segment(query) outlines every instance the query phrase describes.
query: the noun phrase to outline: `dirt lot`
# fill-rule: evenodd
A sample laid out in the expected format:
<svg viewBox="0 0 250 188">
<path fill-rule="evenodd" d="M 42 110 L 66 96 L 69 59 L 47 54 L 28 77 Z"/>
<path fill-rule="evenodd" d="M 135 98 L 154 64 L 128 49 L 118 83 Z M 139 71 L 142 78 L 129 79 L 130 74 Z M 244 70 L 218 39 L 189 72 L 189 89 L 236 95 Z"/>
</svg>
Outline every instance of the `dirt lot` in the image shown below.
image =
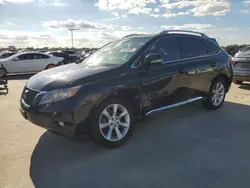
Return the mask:
<svg viewBox="0 0 250 188">
<path fill-rule="evenodd" d="M 137 187 L 149 188 L 153 187 L 208 188 L 250 188 L 250 182 L 250 85 L 239 86 L 233 85 L 227 96 L 225 104 L 219 111 L 207 111 L 198 103 L 169 110 L 149 117 L 144 121 L 138 123 L 133 136 L 126 145 L 116 149 L 106 149 L 96 146 L 87 138 L 77 142 L 55 135 L 24 120 L 19 113 L 19 97 L 26 80 L 10 80 L 9 85 L 9 94 L 4 96 L 4 91 L 0 91 L 0 188 L 7 188 L 20 187 L 24 188 L 35 187 L 47 188 L 64 187 L 116 187 Z"/>
</svg>

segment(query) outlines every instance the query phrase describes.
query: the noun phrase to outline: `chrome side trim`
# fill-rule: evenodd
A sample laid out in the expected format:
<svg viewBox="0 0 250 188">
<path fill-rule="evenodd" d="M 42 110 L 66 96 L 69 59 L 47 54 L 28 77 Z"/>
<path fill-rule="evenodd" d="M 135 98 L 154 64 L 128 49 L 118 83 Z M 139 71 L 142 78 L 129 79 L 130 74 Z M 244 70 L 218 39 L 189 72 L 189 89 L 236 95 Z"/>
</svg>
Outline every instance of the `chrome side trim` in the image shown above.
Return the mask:
<svg viewBox="0 0 250 188">
<path fill-rule="evenodd" d="M 185 101 L 170 105 L 155 109 L 148 112 L 147 112 L 145 116 L 147 116 L 153 113 L 161 111 L 175 107 L 184 105 L 190 103 L 203 99 L 203 97 L 195 97 L 197 98 L 188 99 L 190 100 Z"/>
<path fill-rule="evenodd" d="M 187 103 L 191 103 L 196 101 L 199 100 L 203 99 L 203 97 L 198 97 L 191 99 L 187 100 Z"/>
</svg>

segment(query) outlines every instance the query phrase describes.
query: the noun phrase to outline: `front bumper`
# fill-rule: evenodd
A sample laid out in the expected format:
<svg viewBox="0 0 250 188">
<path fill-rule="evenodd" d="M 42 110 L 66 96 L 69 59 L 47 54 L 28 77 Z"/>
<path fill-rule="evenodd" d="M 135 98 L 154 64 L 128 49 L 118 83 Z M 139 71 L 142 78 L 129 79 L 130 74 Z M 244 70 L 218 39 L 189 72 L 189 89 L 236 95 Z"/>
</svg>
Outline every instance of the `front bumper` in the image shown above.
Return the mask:
<svg viewBox="0 0 250 188">
<path fill-rule="evenodd" d="M 234 70 L 234 79 L 240 81 L 250 81 L 250 70 Z"/>
<path fill-rule="evenodd" d="M 67 137 L 73 138 L 77 136 L 89 133 L 89 125 L 88 118 L 92 109 L 94 106 L 93 104 L 87 101 L 82 102 L 81 105 L 73 109 L 67 108 L 68 106 L 63 102 L 58 102 L 53 104 L 40 106 L 27 106 L 23 100 L 21 100 L 20 111 L 23 117 L 33 123 L 48 130 L 58 133 Z M 62 121 L 64 125 L 62 127 Z"/>
</svg>

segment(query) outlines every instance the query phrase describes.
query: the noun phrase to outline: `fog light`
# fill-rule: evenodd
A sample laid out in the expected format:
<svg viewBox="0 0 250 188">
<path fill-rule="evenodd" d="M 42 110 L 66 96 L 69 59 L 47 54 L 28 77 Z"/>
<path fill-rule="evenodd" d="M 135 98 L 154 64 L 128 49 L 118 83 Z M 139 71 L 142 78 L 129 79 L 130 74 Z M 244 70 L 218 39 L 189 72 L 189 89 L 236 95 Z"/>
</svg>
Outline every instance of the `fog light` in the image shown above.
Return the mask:
<svg viewBox="0 0 250 188">
<path fill-rule="evenodd" d="M 59 126 L 63 127 L 64 126 L 64 122 L 59 121 Z"/>
</svg>

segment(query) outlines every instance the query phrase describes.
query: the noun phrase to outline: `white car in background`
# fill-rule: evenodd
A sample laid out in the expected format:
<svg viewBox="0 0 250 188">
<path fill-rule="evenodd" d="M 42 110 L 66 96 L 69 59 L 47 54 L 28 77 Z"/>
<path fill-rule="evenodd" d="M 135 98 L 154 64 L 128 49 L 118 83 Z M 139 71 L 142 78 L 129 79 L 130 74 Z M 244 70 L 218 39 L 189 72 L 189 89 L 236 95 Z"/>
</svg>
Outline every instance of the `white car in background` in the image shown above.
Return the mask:
<svg viewBox="0 0 250 188">
<path fill-rule="evenodd" d="M 39 72 L 46 69 L 54 68 L 59 62 L 63 60 L 63 58 L 48 55 L 43 53 L 33 52 L 22 52 L 24 53 L 19 53 L 5 59 L 0 60 L 0 64 L 2 64 L 4 68 L 0 70 L 0 77 L 2 77 L 6 75 L 6 74 L 19 73 L 32 73 Z"/>
</svg>

